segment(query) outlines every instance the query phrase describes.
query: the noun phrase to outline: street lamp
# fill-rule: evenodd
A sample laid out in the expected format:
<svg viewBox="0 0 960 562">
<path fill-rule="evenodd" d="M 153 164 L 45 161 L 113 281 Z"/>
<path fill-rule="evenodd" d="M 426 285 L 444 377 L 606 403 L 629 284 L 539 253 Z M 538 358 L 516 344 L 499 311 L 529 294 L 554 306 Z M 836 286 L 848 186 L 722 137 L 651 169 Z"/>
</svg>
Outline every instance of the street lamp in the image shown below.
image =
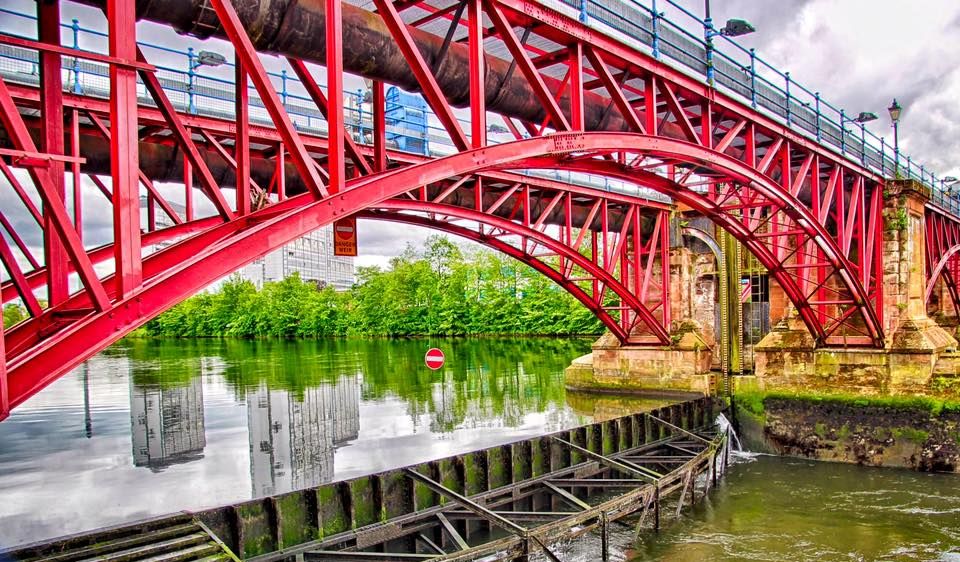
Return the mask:
<svg viewBox="0 0 960 562">
<path fill-rule="evenodd" d="M 196 113 L 196 107 L 194 101 L 194 79 L 196 75 L 196 69 L 203 66 L 216 67 L 220 66 L 226 63 L 226 58 L 219 53 L 210 51 L 202 50 L 195 54 L 192 47 L 187 49 L 188 63 L 188 113 Z"/>
<path fill-rule="evenodd" d="M 898 126 L 902 111 L 902 107 L 894 97 L 893 103 L 887 108 L 893 125 L 894 133 L 895 170 L 896 175 L 899 173 L 899 159 L 898 136 L 899 131 Z"/>
<path fill-rule="evenodd" d="M 846 153 L 846 134 L 848 131 L 845 127 L 845 123 L 848 122 L 859 124 L 861 129 L 861 162 L 865 164 L 866 157 L 865 146 L 865 128 L 864 124 L 878 119 L 878 116 L 872 112 L 863 111 L 853 118 L 847 118 L 841 109 L 841 151 Z"/>
<path fill-rule="evenodd" d="M 742 19 L 728 19 L 724 27 L 718 31 L 714 29 L 711 16 L 710 0 L 704 0 L 704 9 L 705 17 L 703 22 L 704 28 L 707 79 L 709 86 L 713 87 L 715 83 L 714 75 L 713 58 L 714 45 L 713 44 L 713 37 L 719 35 L 730 37 L 735 37 L 744 35 L 755 32 L 756 28 L 746 20 Z"/>
</svg>

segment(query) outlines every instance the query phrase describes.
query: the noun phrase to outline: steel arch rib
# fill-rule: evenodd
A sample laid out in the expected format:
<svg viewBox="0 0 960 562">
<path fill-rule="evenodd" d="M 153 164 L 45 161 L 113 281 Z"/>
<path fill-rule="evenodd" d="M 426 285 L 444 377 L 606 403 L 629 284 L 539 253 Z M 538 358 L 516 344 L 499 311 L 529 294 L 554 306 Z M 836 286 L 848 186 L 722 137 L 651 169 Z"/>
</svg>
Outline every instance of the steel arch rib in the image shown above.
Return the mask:
<svg viewBox="0 0 960 562">
<path fill-rule="evenodd" d="M 391 211 L 419 211 L 440 214 L 494 226 L 534 240 L 570 260 L 590 274 L 596 276 L 630 306 L 661 344 L 670 345 L 670 337 L 665 327 L 658 322 L 651 311 L 612 275 L 569 247 L 538 231 L 496 216 L 460 207 L 411 200 L 395 199 L 376 204 L 373 208 Z M 514 249 L 508 252 L 504 248 L 514 248 L 491 237 L 482 236 L 460 227 L 426 219 L 419 221 L 409 220 L 403 215 L 382 216 L 377 214 L 376 218 L 398 222 L 408 222 L 450 232 L 496 248 L 526 264 L 533 266 L 569 291 L 596 314 L 603 311 L 601 306 L 597 307 L 584 291 L 574 292 L 578 287 L 541 262 L 520 251 Z M 609 322 L 604 318 L 600 318 L 623 342 L 629 338 L 629 333 L 619 334 L 619 324 L 607 315 Z M 540 266 L 531 262 L 537 262 L 553 272 L 549 274 Z"/>
<path fill-rule="evenodd" d="M 876 346 L 883 346 L 883 332 L 864 290 L 851 271 L 851 267 L 825 229 L 815 221 L 812 214 L 773 181 L 731 157 L 687 142 L 636 133 L 562 133 L 484 147 L 350 181 L 343 191 L 315 201 L 311 194 L 298 195 L 248 216 L 213 227 L 143 259 L 144 269 L 156 272 L 141 289 L 118 300 L 107 313 L 92 313 L 26 348 L 7 349 L 11 402 L 13 407 L 86 358 L 114 342 L 169 307 L 265 253 L 322 226 L 420 186 L 458 176 L 491 170 L 522 167 L 524 162 L 543 155 L 553 157 L 590 151 L 630 151 L 692 162 L 721 173 L 735 181 L 749 183 L 785 206 L 784 211 L 791 213 L 829 259 L 854 298 Z M 703 207 L 708 207 L 687 189 L 649 173 L 650 187 Z M 809 329 L 822 340 L 823 333 L 814 313 L 794 286 L 789 294 Z M 765 250 L 731 219 L 723 224 L 753 251 Z M 597 172 L 637 184 L 639 174 L 607 167 Z M 82 293 L 69 300 L 89 303 L 89 297 Z M 23 323 L 27 331 L 37 318 Z M 773 266 L 774 260 L 764 251 L 765 259 Z M 774 275 L 785 276 L 783 271 L 771 271 Z M 570 162 L 561 166 L 570 169 Z"/>
<path fill-rule="evenodd" d="M 794 280 L 765 246 L 730 215 L 720 210 L 709 200 L 662 177 L 648 172 L 618 170 L 615 163 L 594 161 L 578 161 L 565 164 L 567 169 L 604 175 L 635 182 L 640 178 L 645 186 L 664 192 L 706 215 L 745 245 L 779 283 L 818 342 L 822 343 L 828 335 L 817 318 L 816 313 L 810 305 Z M 861 284 L 857 281 L 852 269 L 820 224 L 805 216 L 805 211 L 799 203 L 791 204 L 784 211 L 797 213 L 798 222 L 805 230 L 809 230 L 812 238 L 829 258 L 844 284 L 854 294 L 854 301 L 863 316 L 875 345 L 880 348 L 883 344 L 883 332 L 878 319 Z"/>
<path fill-rule="evenodd" d="M 365 218 L 417 225 L 442 231 L 457 235 L 497 250 L 537 270 L 572 294 L 579 301 L 599 318 L 604 325 L 609 329 L 622 341 L 628 336 L 619 325 L 602 307 L 597 305 L 589 295 L 573 283 L 568 282 L 561 274 L 539 260 L 530 260 L 528 256 L 516 248 L 492 237 L 482 235 L 475 231 L 455 225 L 446 224 L 423 217 L 405 215 L 393 212 L 380 214 L 364 210 L 359 216 Z"/>
</svg>

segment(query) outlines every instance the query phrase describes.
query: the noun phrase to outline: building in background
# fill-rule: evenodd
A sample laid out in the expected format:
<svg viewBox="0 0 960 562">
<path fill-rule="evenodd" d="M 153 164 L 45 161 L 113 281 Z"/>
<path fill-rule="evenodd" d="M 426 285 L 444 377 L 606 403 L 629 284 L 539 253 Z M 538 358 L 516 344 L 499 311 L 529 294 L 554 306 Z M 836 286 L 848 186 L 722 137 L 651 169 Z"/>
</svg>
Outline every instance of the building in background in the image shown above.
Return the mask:
<svg viewBox="0 0 960 562">
<path fill-rule="evenodd" d="M 282 247 L 259 258 L 241 269 L 238 273 L 241 278 L 252 282 L 260 288 L 264 283 L 278 281 L 297 273 L 302 280 L 314 282 L 322 286 L 330 285 L 339 290 L 347 290 L 354 284 L 354 257 L 333 256 L 333 226 L 327 226 L 299 238 Z"/>
<path fill-rule="evenodd" d="M 316 283 L 320 286 L 332 286 L 337 290 L 347 290 L 354 284 L 354 257 L 333 256 L 333 227 L 327 225 L 257 259 L 239 270 L 237 274 L 242 279 L 251 281 L 259 288 L 266 282 L 276 282 L 297 273 L 302 280 Z M 156 208 L 154 221 L 157 228 L 166 228 L 174 224 L 161 209 Z M 140 200 L 141 208 L 141 229 L 146 230 L 148 225 L 147 198 L 143 195 Z M 171 202 L 172 209 L 183 218 L 185 210 L 182 205 Z M 158 251 L 174 242 L 170 241 L 149 247 L 148 252 Z M 220 286 L 218 281 L 212 288 Z"/>
</svg>

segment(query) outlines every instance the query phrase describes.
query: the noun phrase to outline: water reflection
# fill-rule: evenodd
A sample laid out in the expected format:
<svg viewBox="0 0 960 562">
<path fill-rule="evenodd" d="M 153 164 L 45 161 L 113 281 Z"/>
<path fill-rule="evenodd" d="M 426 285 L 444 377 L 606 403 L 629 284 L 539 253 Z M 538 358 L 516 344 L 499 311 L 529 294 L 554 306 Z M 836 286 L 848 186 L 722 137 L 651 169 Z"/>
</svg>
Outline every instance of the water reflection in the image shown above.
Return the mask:
<svg viewBox="0 0 960 562">
<path fill-rule="evenodd" d="M 250 471 L 253 497 L 260 497 L 319 485 L 331 481 L 334 476 L 334 448 L 359 437 L 359 392 L 356 377 L 343 377 L 335 384 L 305 389 L 300 397 L 286 390 L 272 390 L 264 383 L 246 395 L 250 452 Z"/>
<path fill-rule="evenodd" d="M 194 378 L 185 385 L 165 389 L 157 385 L 137 385 L 133 376 L 130 385 L 130 410 L 133 462 L 135 466 L 146 466 L 156 471 L 175 463 L 188 462 L 201 458 L 206 442 L 204 427 L 203 390 L 200 378 Z"/>
<path fill-rule="evenodd" d="M 195 509 L 272 494 L 476 449 L 577 425 L 590 419 L 567 406 L 561 372 L 570 360 L 589 349 L 589 339 L 489 339 L 469 340 L 338 340 L 332 341 L 126 340 L 92 359 L 20 406 L 0 429 L 0 548 L 184 509 Z M 443 347 L 448 359 L 442 371 L 431 371 L 422 364 L 426 348 Z"/>
</svg>

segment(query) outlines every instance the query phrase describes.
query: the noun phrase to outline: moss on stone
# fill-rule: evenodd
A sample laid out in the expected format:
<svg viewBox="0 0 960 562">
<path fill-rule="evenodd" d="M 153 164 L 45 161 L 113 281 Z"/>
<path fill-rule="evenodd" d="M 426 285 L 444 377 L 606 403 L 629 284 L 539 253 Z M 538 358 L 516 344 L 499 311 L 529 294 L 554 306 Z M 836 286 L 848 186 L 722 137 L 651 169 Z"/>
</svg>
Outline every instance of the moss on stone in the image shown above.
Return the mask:
<svg viewBox="0 0 960 562">
<path fill-rule="evenodd" d="M 903 439 L 918 444 L 924 444 L 929 438 L 929 432 L 923 430 L 910 427 L 893 428 L 892 432 L 893 436 L 898 439 Z"/>
<path fill-rule="evenodd" d="M 960 401 L 926 396 L 867 396 L 843 393 L 771 391 L 767 392 L 759 391 L 751 391 L 735 394 L 735 400 L 741 408 L 757 416 L 763 415 L 765 410 L 764 402 L 779 399 L 806 402 L 814 404 L 832 404 L 853 406 L 927 411 L 931 416 L 938 416 L 943 413 L 960 412 Z"/>
</svg>

